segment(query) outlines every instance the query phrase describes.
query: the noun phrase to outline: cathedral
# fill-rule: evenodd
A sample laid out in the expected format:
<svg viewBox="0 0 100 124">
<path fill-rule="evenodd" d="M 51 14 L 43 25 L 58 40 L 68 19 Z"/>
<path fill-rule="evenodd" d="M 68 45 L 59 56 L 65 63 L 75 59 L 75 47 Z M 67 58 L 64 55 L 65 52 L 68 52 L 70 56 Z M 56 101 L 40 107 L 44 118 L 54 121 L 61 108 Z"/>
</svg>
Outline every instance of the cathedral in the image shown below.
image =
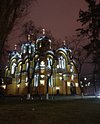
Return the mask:
<svg viewBox="0 0 100 124">
<path fill-rule="evenodd" d="M 9 52 L 9 57 L 8 64 L 5 69 L 5 78 L 10 78 L 11 80 L 11 82 L 7 84 L 6 82 L 6 85 L 2 84 L 2 87 L 5 88 L 7 96 L 8 95 L 25 95 L 30 94 L 34 96 L 35 95 L 47 95 L 45 94 L 54 95 L 69 95 L 80 94 L 80 89 L 78 81 L 78 71 L 75 60 L 74 61 L 72 57 L 72 53 L 71 49 L 68 48 L 65 43 L 64 43 L 63 47 L 58 48 L 55 50 L 52 49 L 52 41 L 49 37 L 48 38 L 44 32 L 42 35 L 43 36 L 38 37 L 35 41 L 32 41 L 29 34 L 26 42 L 21 45 L 21 47 L 20 51 L 17 51 L 16 47 L 18 47 L 15 44 L 15 48 L 10 54 Z"/>
</svg>

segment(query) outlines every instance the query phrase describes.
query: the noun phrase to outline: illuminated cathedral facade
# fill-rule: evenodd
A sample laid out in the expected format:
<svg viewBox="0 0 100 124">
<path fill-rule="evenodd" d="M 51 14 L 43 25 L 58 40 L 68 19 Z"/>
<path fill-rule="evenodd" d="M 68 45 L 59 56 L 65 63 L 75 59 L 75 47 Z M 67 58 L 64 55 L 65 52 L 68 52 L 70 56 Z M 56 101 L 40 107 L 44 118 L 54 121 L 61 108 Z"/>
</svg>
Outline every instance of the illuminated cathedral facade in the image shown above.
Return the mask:
<svg viewBox="0 0 100 124">
<path fill-rule="evenodd" d="M 29 34 L 27 42 L 23 43 L 21 46 L 21 50 L 18 52 L 16 49 L 16 44 L 15 46 L 15 50 L 10 53 L 9 56 L 8 65 L 6 66 L 5 73 L 5 77 L 7 78 L 11 78 L 11 82 L 5 85 L 6 86 L 2 85 L 2 87 L 4 87 L 7 95 L 25 95 L 30 94 L 34 96 L 35 95 L 47 95 L 45 94 L 54 95 L 67 95 L 80 94 L 80 90 L 78 82 L 78 71 L 76 66 L 76 62 L 72 59 L 72 52 L 69 48 L 68 49 L 64 43 L 63 47 L 59 48 L 54 51 L 51 46 L 52 46 L 52 42 L 51 39 L 44 34 L 42 36 L 37 38 L 35 41 L 31 41 L 30 36 Z"/>
</svg>

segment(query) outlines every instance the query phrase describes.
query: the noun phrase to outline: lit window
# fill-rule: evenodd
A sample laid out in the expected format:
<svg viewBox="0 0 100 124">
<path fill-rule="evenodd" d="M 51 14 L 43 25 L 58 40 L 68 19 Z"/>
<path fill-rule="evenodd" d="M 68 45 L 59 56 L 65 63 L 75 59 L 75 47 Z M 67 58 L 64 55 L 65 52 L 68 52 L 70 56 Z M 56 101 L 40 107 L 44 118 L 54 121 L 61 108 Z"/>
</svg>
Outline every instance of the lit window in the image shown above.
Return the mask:
<svg viewBox="0 0 100 124">
<path fill-rule="evenodd" d="M 34 86 L 37 87 L 38 85 L 38 75 L 35 75 L 34 78 Z"/>
<path fill-rule="evenodd" d="M 42 60 L 40 66 L 45 66 L 45 62 L 43 61 Z"/>
<path fill-rule="evenodd" d="M 24 45 L 23 49 L 23 53 L 26 53 L 26 47 Z"/>
<path fill-rule="evenodd" d="M 72 65 L 71 64 L 70 71 L 70 72 L 74 72 L 72 71 L 74 70 Z"/>
<path fill-rule="evenodd" d="M 44 80 L 40 80 L 40 84 L 44 85 Z"/>
<path fill-rule="evenodd" d="M 74 75 L 72 73 L 71 78 L 71 80 L 74 80 Z"/>
<path fill-rule="evenodd" d="M 48 58 L 47 59 L 48 67 L 51 68 L 52 63 L 52 59 Z"/>
<path fill-rule="evenodd" d="M 80 81 L 80 84 L 82 84 L 82 81 Z"/>
<path fill-rule="evenodd" d="M 29 64 L 27 61 L 26 66 L 26 70 L 28 70 Z"/>
<path fill-rule="evenodd" d="M 90 82 L 88 82 L 88 86 L 90 86 Z"/>
<path fill-rule="evenodd" d="M 26 83 L 28 81 L 28 77 L 26 77 Z"/>
<path fill-rule="evenodd" d="M 86 87 L 89 85 L 85 84 Z"/>
<path fill-rule="evenodd" d="M 16 65 L 16 63 L 13 63 L 12 65 L 11 74 L 14 74 Z"/>
<path fill-rule="evenodd" d="M 70 82 L 67 82 L 67 86 L 71 87 L 70 86 Z"/>
<path fill-rule="evenodd" d="M 60 90 L 60 87 L 56 87 L 56 90 Z"/>
<path fill-rule="evenodd" d="M 6 85 L 2 85 L 2 88 L 5 89 L 6 89 Z"/>
<path fill-rule="evenodd" d="M 25 83 L 26 88 L 28 85 L 28 83 Z"/>
<path fill-rule="evenodd" d="M 85 80 L 87 80 L 86 76 L 84 79 Z"/>
<path fill-rule="evenodd" d="M 62 77 L 60 75 L 60 80 L 62 80 Z"/>
<path fill-rule="evenodd" d="M 78 83 L 75 83 L 75 86 L 78 87 Z"/>
<path fill-rule="evenodd" d="M 41 78 L 44 78 L 45 76 L 46 75 L 41 75 Z"/>
<path fill-rule="evenodd" d="M 49 80 L 49 86 L 53 86 L 53 77 L 51 75 L 51 78 Z"/>
<path fill-rule="evenodd" d="M 59 68 L 60 68 L 64 69 L 65 67 L 65 59 L 61 56 L 62 57 L 58 58 L 59 64 Z"/>
<path fill-rule="evenodd" d="M 18 89 L 20 86 L 20 84 L 17 84 Z"/>
<path fill-rule="evenodd" d="M 59 65 L 57 65 L 57 68 L 59 68 Z"/>
<path fill-rule="evenodd" d="M 29 46 L 29 53 L 31 53 L 31 46 Z"/>
</svg>

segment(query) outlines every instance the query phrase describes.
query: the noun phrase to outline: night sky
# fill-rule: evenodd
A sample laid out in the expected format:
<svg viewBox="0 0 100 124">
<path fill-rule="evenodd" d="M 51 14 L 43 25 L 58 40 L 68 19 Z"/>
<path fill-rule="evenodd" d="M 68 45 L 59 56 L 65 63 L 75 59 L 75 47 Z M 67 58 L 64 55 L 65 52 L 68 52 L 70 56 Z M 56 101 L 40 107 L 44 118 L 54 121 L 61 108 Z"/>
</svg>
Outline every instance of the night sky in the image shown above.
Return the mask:
<svg viewBox="0 0 100 124">
<path fill-rule="evenodd" d="M 81 7 L 84 11 L 86 8 L 86 4 L 84 0 L 42 0 L 40 1 L 36 4 L 35 3 L 35 7 L 32 7 L 31 12 L 29 16 L 29 18 L 33 17 L 35 24 L 41 26 L 39 25 L 43 26 L 48 29 L 53 33 L 55 37 L 59 38 L 64 39 L 65 36 L 69 36 L 75 33 L 75 30 L 79 24 L 76 20 L 78 19 L 78 14 Z"/>
<path fill-rule="evenodd" d="M 20 41 L 18 40 L 23 40 L 23 38 L 19 36 L 22 32 L 22 25 L 31 20 L 33 21 L 36 27 L 42 27 L 48 30 L 50 30 L 54 38 L 55 37 L 57 39 L 61 39 L 63 41 L 65 38 L 66 35 L 69 41 L 71 36 L 72 38 L 72 35 L 76 34 L 76 31 L 75 31 L 78 27 L 82 27 L 81 26 L 80 22 L 77 22 L 78 17 L 80 8 L 81 9 L 83 10 L 87 10 L 87 6 L 88 6 L 85 0 L 37 0 L 37 2 L 35 3 L 31 3 L 28 10 L 28 14 L 24 16 L 21 18 L 19 18 L 12 31 L 8 38 L 9 43 L 10 45 L 10 49 L 14 50 L 14 45 Z M 97 3 L 100 2 L 100 0 L 96 0 Z"/>
<path fill-rule="evenodd" d="M 83 10 L 86 10 L 87 6 L 85 0 L 43 0 L 39 1 L 39 0 L 34 5 L 32 2 L 30 8 L 29 6 L 29 11 L 27 15 L 22 18 L 18 20 L 18 22 L 14 28 L 8 39 L 11 45 L 10 46 L 12 50 L 14 45 L 14 44 L 18 42 L 19 40 L 23 40 L 19 36 L 22 31 L 22 26 L 24 23 L 30 21 L 28 20 L 33 20 L 35 25 L 40 27 L 40 26 L 47 29 L 48 30 L 50 30 L 55 38 L 64 40 L 65 35 L 66 36 L 69 37 L 75 34 L 75 29 L 80 26 L 80 23 L 78 21 L 77 23 L 78 15 L 80 8 Z"/>
</svg>

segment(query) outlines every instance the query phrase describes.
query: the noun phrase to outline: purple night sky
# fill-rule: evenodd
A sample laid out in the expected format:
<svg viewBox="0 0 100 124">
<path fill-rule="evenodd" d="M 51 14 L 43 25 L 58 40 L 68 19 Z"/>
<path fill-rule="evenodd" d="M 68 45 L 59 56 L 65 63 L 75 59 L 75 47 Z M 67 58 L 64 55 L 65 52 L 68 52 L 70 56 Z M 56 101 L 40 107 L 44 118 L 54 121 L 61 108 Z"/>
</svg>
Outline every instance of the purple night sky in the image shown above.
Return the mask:
<svg viewBox="0 0 100 124">
<path fill-rule="evenodd" d="M 41 27 L 46 28 L 44 29 L 50 30 L 55 38 L 64 40 L 65 35 L 66 36 L 69 37 L 75 34 L 75 29 L 80 26 L 80 23 L 78 21 L 77 23 L 78 15 L 80 8 L 83 10 L 86 10 L 87 6 L 85 2 L 85 0 L 40 0 L 42 1 L 37 0 L 37 3 L 33 4 L 30 6 L 28 15 L 20 19 L 19 20 L 17 24 L 14 28 L 8 39 L 11 44 L 11 49 L 13 49 L 14 44 L 18 42 L 18 41 L 22 39 L 19 36 L 22 31 L 22 26 L 24 23 L 30 21 L 28 20 L 33 20 L 35 25 Z"/>
</svg>

